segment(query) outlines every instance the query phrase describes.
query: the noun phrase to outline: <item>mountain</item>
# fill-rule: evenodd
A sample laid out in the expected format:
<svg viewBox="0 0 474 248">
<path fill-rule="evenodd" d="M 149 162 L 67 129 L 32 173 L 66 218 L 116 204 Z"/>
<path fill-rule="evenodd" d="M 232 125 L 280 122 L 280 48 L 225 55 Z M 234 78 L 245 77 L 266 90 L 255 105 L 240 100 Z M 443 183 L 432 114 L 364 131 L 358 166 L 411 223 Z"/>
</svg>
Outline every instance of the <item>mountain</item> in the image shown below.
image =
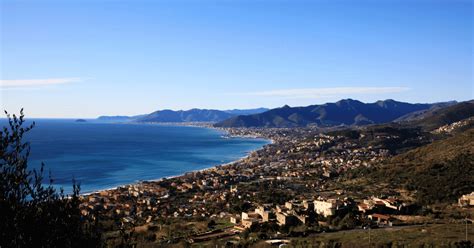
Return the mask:
<svg viewBox="0 0 474 248">
<path fill-rule="evenodd" d="M 136 122 L 218 122 L 230 118 L 234 116 L 233 114 L 218 110 L 198 109 L 184 110 L 177 111 L 169 110 L 164 110 L 156 111 L 152 113 L 137 119 Z"/>
<path fill-rule="evenodd" d="M 135 116 L 99 116 L 96 120 L 96 121 L 101 122 L 108 122 L 113 123 L 118 122 L 116 123 L 125 122 L 129 122 L 137 120 L 137 119 L 142 117 L 146 115 L 137 115 Z"/>
<path fill-rule="evenodd" d="M 238 109 L 227 110 L 223 111 L 234 115 L 246 115 L 257 114 L 265 112 L 269 110 L 268 108 L 256 108 L 254 109 L 242 109 L 244 110 Z"/>
<path fill-rule="evenodd" d="M 432 113 L 440 109 L 454 105 L 458 103 L 457 101 L 450 101 L 448 102 L 434 103 L 430 108 L 422 110 L 409 113 L 400 117 L 393 121 L 396 122 L 408 122 L 422 119 L 424 118 L 431 113 Z"/>
<path fill-rule="evenodd" d="M 96 121 L 103 122 L 218 122 L 238 115 L 255 114 L 261 113 L 269 110 L 265 108 L 256 108 L 254 109 L 239 109 L 225 110 L 199 109 L 193 109 L 184 111 L 182 110 L 178 111 L 168 110 L 161 110 L 148 114 L 133 116 L 101 116 L 96 119 Z"/>
<path fill-rule="evenodd" d="M 355 125 L 362 125 L 391 122 L 400 117 L 413 112 L 428 109 L 434 104 L 413 104 L 391 100 L 379 101 L 372 103 L 365 103 L 355 100 L 349 99 L 345 99 L 334 103 L 328 103 L 321 105 L 312 105 L 304 107 L 290 107 L 286 105 L 280 108 L 273 109 L 259 114 L 237 116 L 221 122 L 217 123 L 215 127 L 301 127 L 313 125 L 320 126 Z"/>
<path fill-rule="evenodd" d="M 95 120 L 103 122 L 125 122 L 129 121 L 134 118 L 130 116 L 100 116 Z"/>
<path fill-rule="evenodd" d="M 442 108 L 431 108 L 421 114 L 416 116 L 416 118 L 404 118 L 403 124 L 414 125 L 422 127 L 427 130 L 432 130 L 439 127 L 444 125 L 448 125 L 474 116 L 474 100 L 462 102 Z"/>
</svg>

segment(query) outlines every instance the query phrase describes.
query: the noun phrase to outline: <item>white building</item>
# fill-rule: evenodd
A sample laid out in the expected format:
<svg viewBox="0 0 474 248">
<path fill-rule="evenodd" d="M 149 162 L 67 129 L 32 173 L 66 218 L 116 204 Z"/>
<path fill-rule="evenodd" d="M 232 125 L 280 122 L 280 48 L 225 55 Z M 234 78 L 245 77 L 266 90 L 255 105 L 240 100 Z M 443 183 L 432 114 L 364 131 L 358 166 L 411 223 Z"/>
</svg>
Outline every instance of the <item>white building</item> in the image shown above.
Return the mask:
<svg viewBox="0 0 474 248">
<path fill-rule="evenodd" d="M 469 193 L 471 194 L 462 195 L 458 200 L 459 205 L 462 207 L 467 207 L 474 206 L 474 192 Z"/>
<path fill-rule="evenodd" d="M 325 217 L 335 215 L 337 209 L 339 205 L 340 205 L 338 200 L 334 199 L 331 199 L 327 200 L 314 200 L 314 209 L 316 213 L 324 216 Z"/>
</svg>

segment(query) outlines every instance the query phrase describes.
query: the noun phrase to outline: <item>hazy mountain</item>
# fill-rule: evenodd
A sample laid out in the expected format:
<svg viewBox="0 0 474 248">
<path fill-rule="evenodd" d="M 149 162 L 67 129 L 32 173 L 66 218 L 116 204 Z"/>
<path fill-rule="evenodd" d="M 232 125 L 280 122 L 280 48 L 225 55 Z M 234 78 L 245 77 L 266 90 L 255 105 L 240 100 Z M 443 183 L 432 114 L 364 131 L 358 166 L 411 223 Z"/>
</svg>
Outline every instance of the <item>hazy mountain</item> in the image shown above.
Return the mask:
<svg viewBox="0 0 474 248">
<path fill-rule="evenodd" d="M 257 114 L 265 112 L 269 110 L 268 108 L 257 108 L 253 109 L 246 109 L 240 110 L 242 109 L 225 110 L 225 112 L 235 115 L 244 115 Z"/>
<path fill-rule="evenodd" d="M 264 112 L 268 110 L 267 108 L 258 108 L 254 109 L 241 109 L 223 110 L 201 109 L 179 110 L 180 111 L 168 110 L 160 110 L 149 114 L 133 116 L 100 116 L 95 120 L 102 122 L 218 122 L 239 115 L 251 114 L 255 114 Z"/>
<path fill-rule="evenodd" d="M 136 121 L 141 122 L 216 122 L 221 121 L 234 116 L 233 114 L 228 113 L 224 111 L 217 110 L 199 109 L 184 110 L 177 111 L 169 110 L 164 110 L 156 111 L 152 113 L 137 119 Z"/>
<path fill-rule="evenodd" d="M 345 99 L 334 103 L 328 103 L 320 105 L 314 105 L 303 107 L 290 107 L 286 105 L 280 108 L 273 109 L 259 114 L 237 116 L 216 124 L 217 127 L 293 127 L 314 125 L 321 126 L 352 125 L 362 125 L 391 122 L 400 117 L 413 112 L 428 109 L 434 104 L 414 104 L 396 101 L 392 100 L 378 101 L 374 103 L 365 103 L 355 100 L 349 99 Z"/>
<path fill-rule="evenodd" d="M 96 119 L 96 121 L 103 122 L 130 122 L 135 120 L 139 118 L 145 116 L 143 115 L 139 115 L 135 116 L 101 116 Z"/>
</svg>

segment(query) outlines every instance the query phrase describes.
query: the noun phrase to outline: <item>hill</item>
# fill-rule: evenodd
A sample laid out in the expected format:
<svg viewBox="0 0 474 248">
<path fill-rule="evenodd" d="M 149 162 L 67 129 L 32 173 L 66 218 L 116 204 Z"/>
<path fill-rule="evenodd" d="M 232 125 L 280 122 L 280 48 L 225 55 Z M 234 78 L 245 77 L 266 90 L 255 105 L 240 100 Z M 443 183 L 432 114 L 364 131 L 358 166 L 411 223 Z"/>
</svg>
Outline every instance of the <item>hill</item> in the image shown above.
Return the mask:
<svg viewBox="0 0 474 248">
<path fill-rule="evenodd" d="M 430 108 L 418 111 L 413 112 L 400 117 L 393 121 L 396 122 L 406 122 L 418 120 L 425 118 L 428 114 L 440 109 L 454 105 L 458 103 L 459 102 L 454 101 L 450 101 L 448 102 L 436 103 L 431 106 Z"/>
<path fill-rule="evenodd" d="M 375 187 L 374 192 L 366 192 L 369 194 L 383 194 L 387 191 L 399 190 L 412 192 L 416 201 L 422 205 L 436 203 L 454 203 L 459 196 L 474 191 L 474 152 L 474 127 L 463 132 L 459 132 L 450 137 L 435 141 L 427 145 L 422 146 L 397 155 L 378 166 L 370 168 L 364 168 L 356 169 L 347 173 L 348 179 L 357 179 L 359 186 L 354 188 L 361 189 L 368 189 L 367 185 L 377 186 L 381 187 Z M 351 184 L 351 180 L 345 180 L 347 185 Z"/>
<path fill-rule="evenodd" d="M 413 104 L 391 100 L 379 101 L 372 103 L 364 103 L 356 100 L 346 99 L 333 103 L 328 103 L 321 105 L 313 105 L 305 107 L 292 107 L 286 106 L 274 109 L 258 114 L 237 116 L 216 124 L 217 127 L 301 127 L 314 125 L 319 126 L 358 125 L 364 125 L 390 122 L 395 120 L 400 117 L 413 112 L 428 109 L 434 104 Z"/>
<path fill-rule="evenodd" d="M 405 124 L 414 125 L 422 127 L 427 130 L 432 130 L 441 126 L 446 125 L 463 120 L 470 117 L 474 116 L 474 100 L 463 102 L 441 108 L 433 108 L 414 118 L 403 121 Z"/>
</svg>

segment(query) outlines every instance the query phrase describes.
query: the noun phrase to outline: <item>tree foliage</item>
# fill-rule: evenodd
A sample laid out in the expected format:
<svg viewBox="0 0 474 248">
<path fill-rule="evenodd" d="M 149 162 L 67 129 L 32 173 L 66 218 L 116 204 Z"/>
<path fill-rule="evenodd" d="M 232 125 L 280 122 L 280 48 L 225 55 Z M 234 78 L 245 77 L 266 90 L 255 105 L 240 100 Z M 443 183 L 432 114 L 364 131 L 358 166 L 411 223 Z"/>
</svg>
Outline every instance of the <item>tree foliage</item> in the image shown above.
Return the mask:
<svg viewBox="0 0 474 248">
<path fill-rule="evenodd" d="M 10 115 L 5 111 L 9 122 L 0 132 L 0 243 L 0 247 L 95 247 L 100 246 L 100 236 L 98 231 L 96 218 L 82 216 L 79 208 L 80 202 L 80 186 L 73 182 L 73 191 L 71 195 L 65 195 L 62 188 L 59 192 L 52 186 L 53 181 L 49 175 L 49 184 L 43 185 L 44 173 L 44 163 L 39 170 L 32 170 L 28 168 L 28 159 L 30 152 L 30 143 L 24 141 L 24 135 L 33 128 L 34 124 L 26 125 L 23 112 L 21 109 L 20 116 Z"/>
</svg>

